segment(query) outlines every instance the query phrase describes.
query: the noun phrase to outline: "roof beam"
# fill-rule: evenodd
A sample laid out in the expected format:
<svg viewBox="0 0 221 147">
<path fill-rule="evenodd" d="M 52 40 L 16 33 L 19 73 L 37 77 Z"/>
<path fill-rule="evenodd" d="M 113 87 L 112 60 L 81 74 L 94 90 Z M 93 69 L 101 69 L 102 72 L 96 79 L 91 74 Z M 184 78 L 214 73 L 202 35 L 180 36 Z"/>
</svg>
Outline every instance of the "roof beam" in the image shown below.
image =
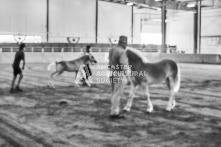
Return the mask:
<svg viewBox="0 0 221 147">
<path fill-rule="evenodd" d="M 187 2 L 182 2 L 174 0 L 167 0 L 164 4 L 166 4 L 166 9 L 182 10 L 191 11 L 195 10 L 195 7 L 191 8 L 187 7 Z M 140 5 L 141 9 L 143 4 L 144 7 L 145 7 L 144 5 L 146 5 L 150 7 L 155 7 L 162 8 L 163 5 L 163 1 L 147 0 L 127 0 L 127 2 L 132 2 L 136 4 L 136 5 Z"/>
</svg>

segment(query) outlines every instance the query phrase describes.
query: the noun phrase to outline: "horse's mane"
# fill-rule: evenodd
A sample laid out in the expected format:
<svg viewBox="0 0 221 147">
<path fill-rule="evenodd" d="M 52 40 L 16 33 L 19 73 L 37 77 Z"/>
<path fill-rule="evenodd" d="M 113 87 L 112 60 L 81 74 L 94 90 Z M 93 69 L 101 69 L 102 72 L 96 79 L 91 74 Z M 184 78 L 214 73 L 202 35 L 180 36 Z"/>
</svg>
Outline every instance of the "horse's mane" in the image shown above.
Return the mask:
<svg viewBox="0 0 221 147">
<path fill-rule="evenodd" d="M 144 63 L 148 63 L 150 61 L 148 60 L 147 59 L 143 54 L 142 52 L 137 49 L 129 47 L 127 47 L 126 50 L 128 50 L 132 52 L 137 55 L 137 56 L 141 58 L 141 59 Z"/>
<path fill-rule="evenodd" d="M 75 60 L 86 60 L 86 61 L 90 59 L 89 55 L 84 55 L 82 56 Z"/>
<path fill-rule="evenodd" d="M 89 58 L 91 56 L 87 55 L 84 55 L 79 58 Z"/>
</svg>

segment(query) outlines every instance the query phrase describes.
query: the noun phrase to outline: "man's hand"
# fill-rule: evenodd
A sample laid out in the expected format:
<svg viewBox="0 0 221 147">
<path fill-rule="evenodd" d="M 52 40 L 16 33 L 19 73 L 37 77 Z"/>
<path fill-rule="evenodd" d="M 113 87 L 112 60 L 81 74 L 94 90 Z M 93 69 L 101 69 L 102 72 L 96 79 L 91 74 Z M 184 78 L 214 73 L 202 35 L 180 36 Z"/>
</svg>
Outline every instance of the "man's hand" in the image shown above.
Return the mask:
<svg viewBox="0 0 221 147">
<path fill-rule="evenodd" d="M 24 70 L 25 66 L 25 60 L 23 60 L 23 65 L 22 70 Z"/>
</svg>

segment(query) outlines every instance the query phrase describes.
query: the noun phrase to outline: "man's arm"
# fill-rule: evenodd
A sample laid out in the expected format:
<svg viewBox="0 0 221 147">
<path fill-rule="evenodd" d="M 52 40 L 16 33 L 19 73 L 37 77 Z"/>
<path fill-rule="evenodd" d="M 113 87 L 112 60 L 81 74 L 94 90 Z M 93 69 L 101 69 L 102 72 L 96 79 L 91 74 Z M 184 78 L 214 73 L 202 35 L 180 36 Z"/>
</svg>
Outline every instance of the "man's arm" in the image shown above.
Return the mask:
<svg viewBox="0 0 221 147">
<path fill-rule="evenodd" d="M 23 54 L 23 65 L 22 69 L 24 70 L 25 66 L 25 54 Z"/>
<path fill-rule="evenodd" d="M 120 56 L 119 57 L 119 61 L 120 65 L 122 65 L 126 67 L 127 68 L 125 68 L 120 69 L 126 73 L 127 71 L 128 63 L 128 59 L 126 53 L 127 52 L 122 52 Z"/>
<path fill-rule="evenodd" d="M 107 61 L 108 59 L 108 69 L 111 70 L 112 60 L 112 55 L 113 49 L 110 49 L 109 52 L 107 59 L 108 57 Z"/>
<path fill-rule="evenodd" d="M 124 73 L 126 77 L 128 83 L 130 83 L 131 79 L 131 68 L 128 62 L 128 58 L 126 52 L 123 52 L 120 56 L 119 60 L 120 64 L 121 65 L 125 66 L 121 69 Z"/>
</svg>

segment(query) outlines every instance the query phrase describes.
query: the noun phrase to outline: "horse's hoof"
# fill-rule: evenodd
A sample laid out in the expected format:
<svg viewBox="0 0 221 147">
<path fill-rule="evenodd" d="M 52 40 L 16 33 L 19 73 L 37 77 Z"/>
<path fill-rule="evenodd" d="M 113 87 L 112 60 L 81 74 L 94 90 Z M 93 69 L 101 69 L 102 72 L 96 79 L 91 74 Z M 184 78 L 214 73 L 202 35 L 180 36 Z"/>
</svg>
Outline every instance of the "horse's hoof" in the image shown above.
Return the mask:
<svg viewBox="0 0 221 147">
<path fill-rule="evenodd" d="M 75 86 L 75 87 L 79 88 L 80 87 L 77 83 Z"/>
<path fill-rule="evenodd" d="M 147 111 L 149 113 L 150 113 L 154 110 L 152 108 L 148 108 Z"/>
<path fill-rule="evenodd" d="M 147 114 L 151 114 L 153 112 L 146 111 Z"/>
<path fill-rule="evenodd" d="M 166 108 L 166 111 L 169 112 L 173 109 L 171 108 Z"/>
<path fill-rule="evenodd" d="M 113 114 L 108 117 L 113 120 L 116 119 L 125 119 L 126 117 L 124 115 L 120 114 Z"/>
<path fill-rule="evenodd" d="M 124 107 L 123 112 L 130 112 L 130 109 L 129 108 L 125 108 Z"/>
</svg>

